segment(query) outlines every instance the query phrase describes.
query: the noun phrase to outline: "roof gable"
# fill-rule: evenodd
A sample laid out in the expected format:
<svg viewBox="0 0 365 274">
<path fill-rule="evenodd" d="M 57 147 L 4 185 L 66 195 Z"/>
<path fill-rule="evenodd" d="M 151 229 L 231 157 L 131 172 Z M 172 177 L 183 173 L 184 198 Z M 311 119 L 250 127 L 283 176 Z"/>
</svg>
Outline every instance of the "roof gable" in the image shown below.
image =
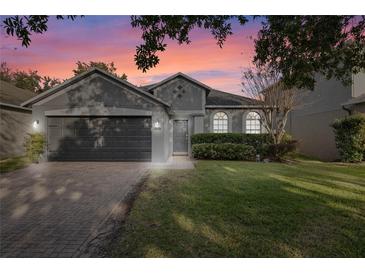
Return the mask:
<svg viewBox="0 0 365 274">
<path fill-rule="evenodd" d="M 89 70 L 76 76 L 49 90 L 34 97 L 29 100 L 22 103 L 21 106 L 28 106 L 39 102 L 52 95 L 54 95 L 70 86 L 71 86 L 88 77 L 96 73 L 108 78 L 118 84 L 121 84 L 130 88 L 130 90 L 139 94 L 155 102 L 156 103 L 161 104 L 169 108 L 169 104 L 165 102 L 160 99 L 155 97 L 149 93 L 135 86 L 127 81 L 121 79 L 115 76 L 100 69 L 96 68 L 93 68 Z"/>
<path fill-rule="evenodd" d="M 175 74 L 155 84 L 146 86 L 145 88 L 150 91 L 153 90 L 158 87 L 164 85 L 164 84 L 173 80 L 179 77 L 181 77 L 203 88 L 209 92 L 212 88 L 208 86 L 197 80 L 196 80 L 189 76 L 183 73 L 179 72 Z"/>
</svg>

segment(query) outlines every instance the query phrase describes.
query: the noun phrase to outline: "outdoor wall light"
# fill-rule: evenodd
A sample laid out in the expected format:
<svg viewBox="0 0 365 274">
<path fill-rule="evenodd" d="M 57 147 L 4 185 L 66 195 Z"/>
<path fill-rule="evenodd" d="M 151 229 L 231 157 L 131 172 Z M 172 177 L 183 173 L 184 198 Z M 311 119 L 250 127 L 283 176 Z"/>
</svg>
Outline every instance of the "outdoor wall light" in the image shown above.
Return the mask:
<svg viewBox="0 0 365 274">
<path fill-rule="evenodd" d="M 39 120 L 35 120 L 33 123 L 33 128 L 37 129 L 39 124 Z"/>
<path fill-rule="evenodd" d="M 161 123 L 159 121 L 155 121 L 157 122 L 154 122 L 153 127 L 155 129 L 161 129 Z"/>
</svg>

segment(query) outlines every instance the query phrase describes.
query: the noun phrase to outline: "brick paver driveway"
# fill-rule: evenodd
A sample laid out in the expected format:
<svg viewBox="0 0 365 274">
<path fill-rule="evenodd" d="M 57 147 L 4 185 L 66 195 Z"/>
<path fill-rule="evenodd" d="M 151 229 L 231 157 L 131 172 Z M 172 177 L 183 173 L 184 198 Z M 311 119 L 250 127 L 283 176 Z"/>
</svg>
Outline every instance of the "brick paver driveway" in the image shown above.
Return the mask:
<svg viewBox="0 0 365 274">
<path fill-rule="evenodd" d="M 147 165 L 143 163 L 103 162 L 51 162 L 31 166 L 24 169 L 1 175 L 0 183 L 1 189 L 0 194 L 1 232 L 0 247 L 1 257 L 71 257 L 88 256 L 88 246 L 103 231 L 111 219 L 121 217 L 125 212 L 127 196 L 135 190 L 148 171 Z"/>
</svg>

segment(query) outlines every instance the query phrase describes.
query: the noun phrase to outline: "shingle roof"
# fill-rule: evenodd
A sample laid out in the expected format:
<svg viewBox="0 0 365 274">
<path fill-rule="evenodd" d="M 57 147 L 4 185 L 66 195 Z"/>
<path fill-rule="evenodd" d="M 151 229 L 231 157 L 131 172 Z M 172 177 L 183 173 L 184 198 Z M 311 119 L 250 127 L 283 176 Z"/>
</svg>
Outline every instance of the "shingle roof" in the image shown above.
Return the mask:
<svg viewBox="0 0 365 274">
<path fill-rule="evenodd" d="M 250 105 L 251 105 L 255 104 L 256 100 L 247 97 L 236 95 L 229 93 L 213 89 L 209 94 L 206 100 L 206 105 L 212 105 L 229 106 Z"/>
<path fill-rule="evenodd" d="M 10 104 L 19 106 L 21 103 L 35 96 L 36 96 L 36 94 L 28 90 L 22 89 L 4 81 L 0 80 L 0 103 Z"/>
</svg>

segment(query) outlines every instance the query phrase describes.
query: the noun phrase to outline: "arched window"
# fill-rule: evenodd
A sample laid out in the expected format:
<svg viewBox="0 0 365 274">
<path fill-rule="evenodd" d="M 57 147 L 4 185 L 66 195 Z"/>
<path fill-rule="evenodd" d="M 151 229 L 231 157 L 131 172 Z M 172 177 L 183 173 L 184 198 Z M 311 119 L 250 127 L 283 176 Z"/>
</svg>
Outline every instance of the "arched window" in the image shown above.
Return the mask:
<svg viewBox="0 0 365 274">
<path fill-rule="evenodd" d="M 227 133 L 228 131 L 228 117 L 226 113 L 222 112 L 218 112 L 214 115 L 213 120 L 213 132 L 216 133 Z"/>
<path fill-rule="evenodd" d="M 261 133 L 261 119 L 260 115 L 256 112 L 249 112 L 246 117 L 246 133 L 253 134 L 257 134 Z"/>
</svg>

